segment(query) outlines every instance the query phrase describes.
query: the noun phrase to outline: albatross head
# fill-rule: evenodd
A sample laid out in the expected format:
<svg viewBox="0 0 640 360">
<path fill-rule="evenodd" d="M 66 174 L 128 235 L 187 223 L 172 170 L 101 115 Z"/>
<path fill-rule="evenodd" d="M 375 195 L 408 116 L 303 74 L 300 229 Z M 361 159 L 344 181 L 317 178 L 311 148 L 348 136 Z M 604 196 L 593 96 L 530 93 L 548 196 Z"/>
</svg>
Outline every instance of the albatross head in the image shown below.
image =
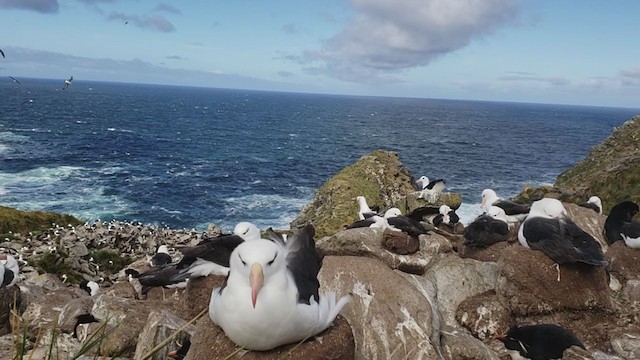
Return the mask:
<svg viewBox="0 0 640 360">
<path fill-rule="evenodd" d="M 498 198 L 497 194 L 494 190 L 490 189 L 484 189 L 482 192 L 482 199 L 481 208 L 488 207 L 492 205 Z"/>
<path fill-rule="evenodd" d="M 422 176 L 417 180 L 415 182 L 419 187 L 420 190 L 424 190 L 429 183 L 429 178 L 425 176 Z"/>
<path fill-rule="evenodd" d="M 387 210 L 384 215 L 384 218 L 388 219 L 394 217 L 396 217 L 402 215 L 400 209 L 394 207 Z"/>
<path fill-rule="evenodd" d="M 261 238 L 260 231 L 257 226 L 252 223 L 248 222 L 239 222 L 235 227 L 233 233 L 241 237 L 246 241 L 252 240 L 256 240 Z"/>
<path fill-rule="evenodd" d="M 495 206 L 490 206 L 486 214 L 498 220 L 508 223 L 508 219 L 506 214 L 504 210 L 502 208 Z"/>
<path fill-rule="evenodd" d="M 230 264 L 230 271 L 229 282 L 234 281 L 242 282 L 251 289 L 251 298 L 253 307 L 255 308 L 259 294 L 265 283 L 269 283 L 271 278 L 279 274 L 285 274 L 286 268 L 285 256 L 286 257 L 285 249 L 271 241 L 262 239 L 245 242 L 238 245 L 231 255 Z"/>
</svg>

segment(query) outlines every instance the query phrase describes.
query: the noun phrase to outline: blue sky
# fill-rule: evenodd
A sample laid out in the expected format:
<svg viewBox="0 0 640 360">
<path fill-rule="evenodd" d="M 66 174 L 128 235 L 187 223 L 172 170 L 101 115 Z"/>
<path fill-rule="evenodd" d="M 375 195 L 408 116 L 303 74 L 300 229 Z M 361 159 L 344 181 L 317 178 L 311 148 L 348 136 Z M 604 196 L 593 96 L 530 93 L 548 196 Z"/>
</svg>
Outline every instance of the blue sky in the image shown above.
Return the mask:
<svg viewBox="0 0 640 360">
<path fill-rule="evenodd" d="M 211 0 L 204 1 L 137 0 L 0 0 L 0 21 L 3 25 L 0 46 L 7 58 L 0 58 L 0 76 L 64 79 L 72 75 L 77 82 L 94 80 L 321 93 L 573 104 L 640 108 L 640 32 L 638 28 L 640 1 L 492 0 Z"/>
</svg>

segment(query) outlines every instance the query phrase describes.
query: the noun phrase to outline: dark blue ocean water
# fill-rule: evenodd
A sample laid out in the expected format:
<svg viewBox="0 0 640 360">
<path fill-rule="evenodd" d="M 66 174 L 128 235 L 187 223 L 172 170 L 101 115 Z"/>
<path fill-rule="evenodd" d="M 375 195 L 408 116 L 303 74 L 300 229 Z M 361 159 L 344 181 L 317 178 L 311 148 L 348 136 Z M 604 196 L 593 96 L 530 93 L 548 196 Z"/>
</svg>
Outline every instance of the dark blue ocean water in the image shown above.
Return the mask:
<svg viewBox="0 0 640 360">
<path fill-rule="evenodd" d="M 376 148 L 395 151 L 414 176 L 446 178 L 449 190 L 463 193 L 463 220 L 477 215 L 481 189 L 491 187 L 504 197 L 513 196 L 528 184 L 553 183 L 557 175 L 586 156 L 591 148 L 608 136 L 615 127 L 637 114 L 640 110 L 532 104 L 300 94 L 75 81 L 69 89 L 62 91 L 62 81 L 23 79 L 21 87 L 7 79 L 0 84 L 0 205 L 69 213 L 86 220 L 126 220 L 182 228 L 204 228 L 211 222 L 230 229 L 239 221 L 252 221 L 261 227 L 285 227 L 312 198 L 315 190 L 334 174 Z"/>
</svg>

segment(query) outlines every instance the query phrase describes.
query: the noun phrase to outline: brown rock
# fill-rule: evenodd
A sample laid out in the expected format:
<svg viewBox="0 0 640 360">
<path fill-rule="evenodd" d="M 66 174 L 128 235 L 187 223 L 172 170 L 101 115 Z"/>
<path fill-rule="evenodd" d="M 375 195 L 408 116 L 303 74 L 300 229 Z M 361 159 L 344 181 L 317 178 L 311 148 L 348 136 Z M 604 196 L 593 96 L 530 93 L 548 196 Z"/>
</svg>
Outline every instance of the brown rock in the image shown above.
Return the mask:
<svg viewBox="0 0 640 360">
<path fill-rule="evenodd" d="M 194 336 L 191 340 L 192 344 L 184 360 L 240 359 L 246 360 L 269 359 L 323 359 L 350 360 L 354 358 L 355 348 L 353 334 L 349 325 L 345 318 L 339 315 L 328 329 L 314 337 L 300 344 L 296 343 L 282 346 L 268 351 L 241 351 L 233 357 L 228 356 L 237 351 L 237 346 L 225 335 L 223 330 L 212 322 L 207 313 L 197 322 Z"/>
<path fill-rule="evenodd" d="M 498 354 L 492 348 L 476 338 L 465 332 L 450 326 L 445 326 L 441 331 L 442 351 L 445 359 L 458 360 L 499 360 L 500 358 Z"/>
<path fill-rule="evenodd" d="M 217 287 L 221 287 L 225 278 L 224 276 L 218 276 L 211 275 L 203 277 L 190 279 L 179 303 L 181 306 L 177 311 L 178 315 L 183 319 L 188 321 L 194 318 L 206 308 L 208 308 L 211 297 L 212 290 Z"/>
<path fill-rule="evenodd" d="M 540 251 L 532 250 L 519 246 L 511 246 L 503 251 L 502 256 L 498 262 L 498 279 L 496 289 L 497 295 L 501 302 L 507 306 L 514 315 L 521 316 L 548 313 L 556 311 L 576 310 L 607 311 L 611 309 L 611 301 L 609 296 L 608 279 L 604 268 L 578 264 L 560 265 L 560 281 L 558 281 L 556 268 L 553 261 Z"/>
<path fill-rule="evenodd" d="M 368 257 L 380 260 L 392 269 L 397 269 L 406 272 L 416 274 L 423 274 L 426 270 L 437 251 L 450 251 L 451 248 L 447 246 L 448 241 L 437 234 L 420 235 L 419 239 L 420 245 L 420 250 L 410 255 L 400 255 L 384 249 L 382 245 L 384 232 L 380 229 L 364 228 L 356 228 L 342 231 L 337 233 L 333 236 L 327 237 L 317 240 L 316 247 L 327 256 L 335 255 L 340 256 L 359 256 Z"/>
<path fill-rule="evenodd" d="M 611 245 L 605 253 L 605 259 L 610 263 L 609 271 L 617 278 L 622 281 L 634 279 L 640 279 L 640 250 L 631 248 L 625 245 L 623 241 L 618 241 Z"/>
<path fill-rule="evenodd" d="M 497 335 L 501 334 L 508 328 L 511 323 L 511 319 L 509 311 L 500 303 L 494 290 L 490 290 L 486 292 L 466 299 L 460 303 L 456 311 L 456 319 L 460 324 L 466 328 L 477 338 L 484 341 L 492 339 Z"/>
<path fill-rule="evenodd" d="M 74 287 L 66 287 L 47 292 L 43 295 L 38 297 L 32 298 L 22 317 L 28 327 L 36 333 L 40 330 L 50 329 L 58 320 L 62 309 L 69 303 L 76 299 L 88 296 L 86 292 Z"/>
<path fill-rule="evenodd" d="M 497 262 L 501 256 L 502 253 L 507 247 L 512 246 L 507 242 L 503 241 L 501 242 L 495 243 L 485 248 L 470 247 L 463 244 L 458 248 L 458 254 L 463 258 L 467 258 L 474 259 L 480 261 Z"/>
<path fill-rule="evenodd" d="M 378 260 L 360 257 L 342 256 L 325 256 L 318 278 L 321 284 L 321 292 L 333 291 L 338 295 L 351 294 L 351 302 L 340 312 L 349 322 L 354 333 L 357 351 L 355 359 L 399 359 L 416 358 L 431 359 L 437 357 L 437 351 L 431 343 L 432 336 L 437 337 L 433 330 L 433 312 L 428 300 L 422 292 L 398 272 L 390 269 Z"/>
<path fill-rule="evenodd" d="M 420 247 L 420 243 L 418 238 L 407 234 L 403 232 L 388 230 L 386 228 L 383 234 L 382 248 L 383 248 L 393 253 L 403 255 L 412 254 L 418 251 Z"/>
<path fill-rule="evenodd" d="M 603 234 L 604 224 L 606 220 L 606 217 L 597 213 L 591 209 L 586 208 L 572 203 L 563 203 L 564 206 L 568 213 L 569 218 L 573 220 L 578 226 L 597 240 L 601 244 L 603 251 L 607 251 L 608 245 Z"/>
<path fill-rule="evenodd" d="M 80 298 L 74 299 L 67 303 L 62 309 L 59 315 L 57 324 L 62 332 L 68 333 L 72 333 L 74 327 L 76 323 L 77 316 L 90 313 L 94 304 L 95 298 L 89 296 L 85 296 Z"/>
</svg>

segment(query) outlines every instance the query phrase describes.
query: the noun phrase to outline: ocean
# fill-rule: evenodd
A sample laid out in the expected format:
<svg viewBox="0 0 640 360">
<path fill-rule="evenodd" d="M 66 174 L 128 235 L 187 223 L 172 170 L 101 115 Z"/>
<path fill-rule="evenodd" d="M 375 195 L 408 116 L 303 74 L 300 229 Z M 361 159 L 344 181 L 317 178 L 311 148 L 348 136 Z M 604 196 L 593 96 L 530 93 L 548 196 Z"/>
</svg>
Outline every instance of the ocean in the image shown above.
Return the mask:
<svg viewBox="0 0 640 360">
<path fill-rule="evenodd" d="M 502 197 L 515 196 L 526 185 L 552 184 L 559 173 L 579 162 L 616 127 L 640 112 L 636 109 L 408 98 L 365 97 L 96 82 L 77 80 L 65 91 L 61 80 L 21 79 L 21 86 L 8 79 L 0 83 L 0 205 L 26 210 L 41 210 L 72 214 L 84 220 L 117 220 L 180 228 L 204 230 L 212 222 L 230 231 L 239 221 L 251 221 L 260 227 L 288 228 L 288 224 L 313 197 L 315 190 L 339 171 L 374 149 L 395 151 L 414 177 L 445 178 L 448 191 L 462 193 L 463 205 L 458 211 L 464 223 L 472 220 L 480 211 L 481 190 L 490 186 Z"/>
</svg>

